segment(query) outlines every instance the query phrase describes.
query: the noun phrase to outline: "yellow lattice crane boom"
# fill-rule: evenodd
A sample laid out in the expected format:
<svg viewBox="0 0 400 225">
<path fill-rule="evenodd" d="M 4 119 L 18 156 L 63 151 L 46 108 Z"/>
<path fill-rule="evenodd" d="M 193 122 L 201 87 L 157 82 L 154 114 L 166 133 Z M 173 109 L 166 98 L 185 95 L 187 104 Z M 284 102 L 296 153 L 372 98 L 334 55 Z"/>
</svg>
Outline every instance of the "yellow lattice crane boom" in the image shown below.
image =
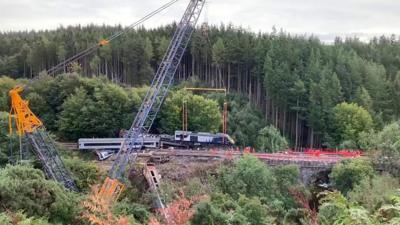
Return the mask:
<svg viewBox="0 0 400 225">
<path fill-rule="evenodd" d="M 29 101 L 21 99 L 20 93 L 24 90 L 22 86 L 17 86 L 8 92 L 11 98 L 11 108 L 9 116 L 9 130 L 12 134 L 12 120 L 14 117 L 15 121 L 17 130 L 17 134 L 21 136 L 27 133 L 31 133 L 35 131 L 43 125 L 39 118 L 30 110 L 29 105 Z"/>
<path fill-rule="evenodd" d="M 66 169 L 56 149 L 54 142 L 50 136 L 46 131 L 41 120 L 33 113 L 29 107 L 29 102 L 23 99 L 20 95 L 23 90 L 23 86 L 17 86 L 8 92 L 11 99 L 11 108 L 9 116 L 9 126 L 10 134 L 13 132 L 12 127 L 13 118 L 17 129 L 17 133 L 20 137 L 25 136 L 32 146 L 35 154 L 38 158 L 42 165 L 45 173 L 47 177 L 55 180 L 60 183 L 65 187 L 71 190 L 77 191 L 78 190 L 74 181 L 69 173 Z"/>
</svg>

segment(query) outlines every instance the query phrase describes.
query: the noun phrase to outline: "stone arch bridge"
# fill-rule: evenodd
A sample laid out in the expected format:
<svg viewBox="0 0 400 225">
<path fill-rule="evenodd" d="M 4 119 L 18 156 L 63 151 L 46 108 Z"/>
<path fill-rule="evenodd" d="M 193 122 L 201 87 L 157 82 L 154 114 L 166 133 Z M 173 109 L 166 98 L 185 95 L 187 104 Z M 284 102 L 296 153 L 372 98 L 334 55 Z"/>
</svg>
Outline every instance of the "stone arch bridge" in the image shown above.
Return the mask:
<svg viewBox="0 0 400 225">
<path fill-rule="evenodd" d="M 309 184 L 315 176 L 321 173 L 329 173 L 333 166 L 345 159 L 350 158 L 360 157 L 359 152 L 352 153 L 332 152 L 328 154 L 324 154 L 319 152 L 308 152 L 306 153 L 289 151 L 277 153 L 246 153 L 235 151 L 220 151 L 216 150 L 204 151 L 182 150 L 161 150 L 148 153 L 138 154 L 142 157 L 150 157 L 153 161 L 158 162 L 168 161 L 172 158 L 188 160 L 188 161 L 209 162 L 219 160 L 231 160 L 242 157 L 245 154 L 251 154 L 263 161 L 269 166 L 290 165 L 297 165 L 300 170 L 300 179 L 305 184 Z"/>
</svg>

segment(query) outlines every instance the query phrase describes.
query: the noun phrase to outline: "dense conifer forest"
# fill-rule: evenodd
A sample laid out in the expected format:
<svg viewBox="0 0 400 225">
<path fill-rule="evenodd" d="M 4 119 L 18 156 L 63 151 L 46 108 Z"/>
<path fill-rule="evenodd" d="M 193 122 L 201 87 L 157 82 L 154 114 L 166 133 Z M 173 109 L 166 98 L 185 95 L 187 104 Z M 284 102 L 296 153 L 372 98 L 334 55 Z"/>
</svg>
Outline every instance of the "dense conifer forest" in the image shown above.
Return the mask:
<svg viewBox="0 0 400 225">
<path fill-rule="evenodd" d="M 152 134 L 172 134 L 182 126 L 182 103 L 187 102 L 189 116 L 188 129 L 192 131 L 221 132 L 221 115 L 224 102 L 229 104 L 228 131 L 240 149 L 250 145 L 258 152 L 274 153 L 280 151 L 290 155 L 287 148 L 325 147 L 341 149 L 362 149 L 362 157 L 344 159 L 332 167 L 314 174 L 308 183 L 300 181 L 302 169 L 298 164 L 269 166 L 249 153 L 235 159 L 196 161 L 172 159 L 156 165 L 162 181 L 158 189 L 170 219 L 166 221 L 154 207 L 155 196 L 143 175 L 143 164 L 136 163 L 130 167 L 125 180 L 126 188 L 114 203 L 95 196 L 109 169 L 110 161 L 98 161 L 93 152 L 74 151 L 57 144 L 57 151 L 80 192 L 69 191 L 54 180 L 46 179 L 41 163 L 32 152 L 22 156 L 19 136 L 9 132 L 10 89 L 18 85 L 25 87 L 21 97 L 29 101 L 29 107 L 41 119 L 53 138 L 59 142 L 76 142 L 78 138 L 105 137 L 118 137 L 123 129 L 129 128 L 140 106 L 154 73 L 167 47 L 175 25 L 152 29 L 141 28 L 131 31 L 78 62 L 68 66 L 54 77 L 43 72 L 61 61 L 83 50 L 122 28 L 118 26 L 81 26 L 61 27 L 56 30 L 0 33 L 0 146 L 0 225 L 86 225 L 90 224 L 107 225 L 307 225 L 400 225 L 400 40 L 397 36 L 377 37 L 366 43 L 355 38 L 343 40 L 338 37 L 333 44 L 321 43 L 317 37 L 293 35 L 275 29 L 270 33 L 254 33 L 233 25 L 201 26 L 195 32 L 176 75 L 175 83 L 169 92 L 151 130 Z M 229 93 L 193 93 L 183 89 L 188 86 L 226 88 Z"/>
<path fill-rule="evenodd" d="M 373 119 L 373 127 L 379 129 L 386 123 L 400 118 L 400 40 L 395 36 L 374 38 L 367 44 L 355 38 L 343 40 L 338 37 L 333 44 L 322 43 L 315 37 L 292 35 L 275 29 L 270 33 L 255 33 L 232 25 L 200 26 L 194 34 L 176 77 L 176 84 L 194 77 L 209 87 L 225 87 L 231 92 L 238 92 L 248 97 L 252 105 L 263 112 L 264 119 L 278 128 L 284 136 L 288 137 L 294 147 L 303 147 L 336 146 L 345 142 L 331 122 L 334 120 L 334 107 L 341 102 L 357 103 L 369 112 Z M 0 34 L 0 74 L 10 75 L 14 78 L 33 78 L 42 71 L 98 42 L 102 38 L 122 29 L 120 26 L 91 26 L 60 27 L 56 30 L 48 31 L 13 32 Z M 130 32 L 108 45 L 103 47 L 94 54 L 80 61 L 77 70 L 85 76 L 90 77 L 104 75 L 112 82 L 134 87 L 148 85 L 167 47 L 175 26 L 171 25 L 154 29 L 141 28 Z M 63 72 L 68 72 L 73 68 L 69 67 Z"/>
</svg>

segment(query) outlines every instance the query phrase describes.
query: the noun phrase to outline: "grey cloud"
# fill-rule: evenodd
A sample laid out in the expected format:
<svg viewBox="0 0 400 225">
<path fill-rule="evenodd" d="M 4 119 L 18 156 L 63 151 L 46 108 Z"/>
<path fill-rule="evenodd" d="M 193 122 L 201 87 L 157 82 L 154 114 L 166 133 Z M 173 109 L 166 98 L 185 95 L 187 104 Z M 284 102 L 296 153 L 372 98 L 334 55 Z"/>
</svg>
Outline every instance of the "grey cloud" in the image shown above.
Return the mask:
<svg viewBox="0 0 400 225">
<path fill-rule="evenodd" d="M 207 19 L 209 23 L 215 24 L 232 22 L 233 24 L 251 28 L 254 31 L 270 31 L 274 25 L 291 33 L 300 34 L 315 34 L 325 40 L 337 35 L 346 36 L 361 36 L 368 37 L 372 35 L 391 34 L 400 34 L 400 16 L 398 12 L 400 8 L 400 1 L 396 0 L 281 0 L 210 0 L 208 6 Z M 145 14 L 168 2 L 168 0 L 71 0 L 67 1 L 63 0 L 0 0 L 0 31 L 27 29 L 44 29 L 49 28 L 53 29 L 60 25 L 97 23 L 95 24 L 117 24 L 128 25 Z M 178 19 L 186 6 L 188 0 L 181 0 L 170 9 L 145 24 L 151 27 L 169 23 Z"/>
</svg>

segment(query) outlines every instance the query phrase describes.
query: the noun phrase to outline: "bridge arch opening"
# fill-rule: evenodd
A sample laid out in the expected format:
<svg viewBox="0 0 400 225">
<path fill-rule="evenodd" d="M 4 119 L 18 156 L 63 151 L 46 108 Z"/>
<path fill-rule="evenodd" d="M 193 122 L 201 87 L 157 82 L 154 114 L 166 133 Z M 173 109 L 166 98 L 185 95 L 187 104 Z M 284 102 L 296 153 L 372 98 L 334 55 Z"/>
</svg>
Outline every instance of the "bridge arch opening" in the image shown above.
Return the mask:
<svg viewBox="0 0 400 225">
<path fill-rule="evenodd" d="M 320 193 L 327 190 L 331 190 L 332 185 L 329 176 L 330 172 L 331 174 L 331 169 L 325 169 L 319 171 L 311 176 L 308 183 L 306 185 L 308 186 L 311 193 L 310 206 L 318 211 L 320 199 L 321 198 Z"/>
</svg>

